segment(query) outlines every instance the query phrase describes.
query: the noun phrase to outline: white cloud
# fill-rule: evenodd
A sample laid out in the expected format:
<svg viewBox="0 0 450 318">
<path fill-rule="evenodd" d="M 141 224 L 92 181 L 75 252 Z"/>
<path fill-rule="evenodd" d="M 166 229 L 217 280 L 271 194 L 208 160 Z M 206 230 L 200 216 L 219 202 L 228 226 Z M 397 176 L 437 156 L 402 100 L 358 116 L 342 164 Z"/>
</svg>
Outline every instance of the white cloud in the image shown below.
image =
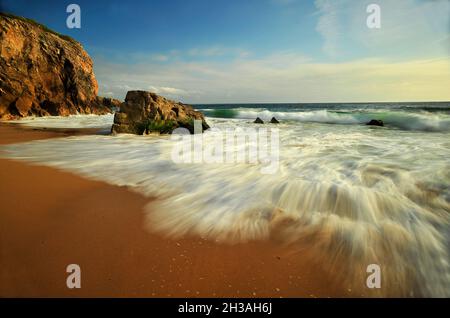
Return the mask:
<svg viewBox="0 0 450 318">
<path fill-rule="evenodd" d="M 240 48 L 230 47 L 226 47 L 219 45 L 213 45 L 205 47 L 196 47 L 192 48 L 187 51 L 187 55 L 191 57 L 198 58 L 222 57 L 226 56 L 235 58 L 236 57 L 246 57 L 250 55 L 249 51 Z"/>
<path fill-rule="evenodd" d="M 340 22 L 339 12 L 340 8 L 347 1 L 331 0 L 315 0 L 315 6 L 317 7 L 319 15 L 318 22 L 316 28 L 319 34 L 321 34 L 324 40 L 323 49 L 325 53 L 331 56 L 336 56 L 338 52 L 339 45 L 341 34 L 341 30 L 342 26 Z"/>
<path fill-rule="evenodd" d="M 439 59 L 414 59 L 401 62 L 382 58 L 362 59 L 339 63 L 323 63 L 295 53 L 286 52 L 252 60 L 238 58 L 228 62 L 192 62 L 180 61 L 164 65 L 150 61 L 136 65 L 112 64 L 102 60 L 95 60 L 97 78 L 99 82 L 107 85 L 109 91 L 114 91 L 115 97 L 123 99 L 127 91 L 131 89 L 152 90 L 167 97 L 189 103 L 254 102 L 340 102 L 438 100 L 450 100 L 450 72 L 450 58 L 445 56 Z"/>
<path fill-rule="evenodd" d="M 331 57 L 338 57 L 347 55 L 355 51 L 362 50 L 366 55 L 379 56 L 389 56 L 411 54 L 419 55 L 448 54 L 448 46 L 438 41 L 448 36 L 450 24 L 450 1 L 444 0 L 429 1 L 403 0 L 378 0 L 374 1 L 352 0 L 315 0 L 318 18 L 316 29 L 323 39 L 323 51 Z M 367 15 L 366 8 L 369 3 L 377 3 L 381 9 L 381 29 L 369 29 L 366 24 Z"/>
<path fill-rule="evenodd" d="M 262 57 L 257 57 L 244 49 L 214 45 L 206 47 L 195 47 L 188 50 L 174 50 L 151 56 L 140 53 L 139 60 L 122 56 L 123 63 L 112 63 L 100 58 L 94 58 L 95 71 L 100 84 L 100 92 L 114 92 L 114 97 L 123 98 L 128 90 L 135 89 L 151 90 L 168 97 L 190 103 L 237 102 L 329 102 L 441 100 L 450 100 L 450 78 L 449 1 L 380 0 L 374 1 L 381 6 L 382 29 L 372 30 L 366 27 L 366 6 L 373 1 L 359 0 L 316 0 L 317 30 L 323 38 L 323 51 L 334 58 L 320 61 L 292 51 L 278 52 Z"/>
<path fill-rule="evenodd" d="M 189 96 L 189 93 L 186 91 L 182 89 L 170 87 L 165 87 L 149 86 L 148 89 L 153 92 L 157 94 L 160 94 L 166 96 L 179 96 L 177 97 L 185 96 Z"/>
<path fill-rule="evenodd" d="M 169 60 L 169 56 L 162 54 L 156 54 L 152 56 L 152 58 L 154 61 L 161 62 L 165 62 Z"/>
</svg>

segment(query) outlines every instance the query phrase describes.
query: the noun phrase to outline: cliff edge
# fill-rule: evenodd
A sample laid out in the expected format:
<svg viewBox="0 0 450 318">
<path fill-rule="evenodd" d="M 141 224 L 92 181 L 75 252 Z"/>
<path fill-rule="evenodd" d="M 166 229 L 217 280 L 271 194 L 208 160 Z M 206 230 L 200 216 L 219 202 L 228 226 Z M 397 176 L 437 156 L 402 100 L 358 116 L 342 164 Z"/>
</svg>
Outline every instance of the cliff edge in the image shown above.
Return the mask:
<svg viewBox="0 0 450 318">
<path fill-rule="evenodd" d="M 55 115 L 66 116 L 72 114 L 101 114 L 110 113 L 112 108 L 120 105 L 120 101 L 108 98 L 97 97 L 98 85 L 93 70 L 93 62 L 80 43 L 69 37 L 57 33 L 38 23 L 28 19 L 0 13 L 0 119 L 11 119 L 29 116 L 42 116 Z"/>
</svg>

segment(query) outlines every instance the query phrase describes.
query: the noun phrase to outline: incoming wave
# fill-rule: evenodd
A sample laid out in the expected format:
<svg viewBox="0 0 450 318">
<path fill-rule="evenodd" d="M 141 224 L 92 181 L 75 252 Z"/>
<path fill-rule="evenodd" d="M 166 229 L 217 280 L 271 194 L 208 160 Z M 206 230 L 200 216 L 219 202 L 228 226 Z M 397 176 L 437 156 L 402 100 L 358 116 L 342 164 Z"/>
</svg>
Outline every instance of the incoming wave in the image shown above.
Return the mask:
<svg viewBox="0 0 450 318">
<path fill-rule="evenodd" d="M 259 117 L 265 120 L 269 120 L 273 117 L 283 120 L 318 123 L 333 124 L 364 124 L 368 122 L 372 119 L 382 119 L 386 126 L 404 130 L 412 130 L 438 132 L 445 132 L 450 131 L 450 115 L 441 113 L 417 112 L 378 110 L 365 111 L 360 110 L 338 111 L 321 110 L 307 111 L 275 111 L 255 109 L 220 109 L 214 110 L 210 109 L 205 111 L 206 115 L 211 117 L 228 118 L 235 118 L 252 120 Z"/>
</svg>

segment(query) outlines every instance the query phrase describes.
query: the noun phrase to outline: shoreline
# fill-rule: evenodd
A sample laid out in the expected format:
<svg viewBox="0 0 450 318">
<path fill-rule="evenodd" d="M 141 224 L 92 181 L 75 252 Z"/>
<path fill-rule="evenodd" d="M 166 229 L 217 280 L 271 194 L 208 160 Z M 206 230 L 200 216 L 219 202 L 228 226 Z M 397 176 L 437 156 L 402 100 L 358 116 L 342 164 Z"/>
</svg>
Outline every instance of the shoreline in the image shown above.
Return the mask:
<svg viewBox="0 0 450 318">
<path fill-rule="evenodd" d="M 18 123 L 9 123 L 6 121 L 0 121 L 0 145 L 31 141 L 44 139 L 82 135 L 95 134 L 103 130 L 99 128 L 37 128 L 24 126 Z"/>
<path fill-rule="evenodd" d="M 350 297 L 361 296 L 334 282 L 331 276 L 312 261 L 313 257 L 306 246 L 300 253 L 271 241 L 246 243 L 234 245 L 223 245 L 193 237 L 173 240 L 148 231 L 143 208 L 151 200 L 126 188 L 91 180 L 57 169 L 0 158 L 0 195 L 3 199 L 0 217 L 0 297 Z M 4 144 L 73 135 L 94 133 L 95 129 L 75 129 L 65 130 L 24 128 L 18 125 L 0 123 L 0 144 Z M 78 264 L 81 268 L 81 289 L 67 289 L 66 284 L 66 267 L 70 264 Z"/>
</svg>

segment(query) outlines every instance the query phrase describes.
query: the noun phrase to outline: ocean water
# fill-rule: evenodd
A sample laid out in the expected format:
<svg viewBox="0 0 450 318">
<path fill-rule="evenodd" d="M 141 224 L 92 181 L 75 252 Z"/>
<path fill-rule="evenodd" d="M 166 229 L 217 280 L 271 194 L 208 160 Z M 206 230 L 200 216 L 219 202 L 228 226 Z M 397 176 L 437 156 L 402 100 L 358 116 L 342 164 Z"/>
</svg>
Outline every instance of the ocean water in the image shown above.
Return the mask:
<svg viewBox="0 0 450 318">
<path fill-rule="evenodd" d="M 206 116 L 228 118 L 253 119 L 257 117 L 267 121 L 274 117 L 287 121 L 309 123 L 344 124 L 363 124 L 368 122 L 372 119 L 382 119 L 387 127 L 405 130 L 432 131 L 450 131 L 450 103 L 446 102 L 437 102 L 435 103 L 367 103 L 303 104 L 241 104 L 229 105 L 225 104 L 207 105 L 196 105 L 196 108 L 204 112 Z"/>
<path fill-rule="evenodd" d="M 256 240 L 273 239 L 294 249 L 307 246 L 315 251 L 319 260 L 334 274 L 354 288 L 364 289 L 368 264 L 379 264 L 382 271 L 382 287 L 378 294 L 388 296 L 450 296 L 450 103 L 405 103 L 401 104 L 326 104 L 196 105 L 207 117 L 207 122 L 216 130 L 277 128 L 279 135 L 279 165 L 274 174 L 261 174 L 262 162 L 216 163 L 176 163 L 171 159 L 176 142 L 169 136 L 79 136 L 29 142 L 0 147 L 0 156 L 18 159 L 59 168 L 114 184 L 125 185 L 145 195 L 159 197 L 146 210 L 149 229 L 171 237 L 195 235 L 227 244 Z M 190 139 L 201 138 L 204 146 L 215 143 L 222 135 L 213 130 L 201 135 L 185 137 Z M 112 117 L 98 116 L 89 118 L 89 127 L 103 127 Z M 260 125 L 251 123 L 258 116 L 266 121 L 274 116 L 282 123 Z M 60 121 L 45 118 L 27 121 L 51 126 Z M 363 125 L 371 119 L 382 119 L 387 126 L 377 127 Z M 235 144 L 229 151 L 237 153 L 241 147 Z M 65 118 L 68 122 L 78 120 L 77 125 L 81 122 L 79 118 Z"/>
<path fill-rule="evenodd" d="M 110 131 L 114 116 L 113 114 L 101 115 L 92 115 L 80 115 L 60 116 L 38 117 L 28 117 L 17 120 L 11 120 L 7 122 L 12 123 L 17 123 L 27 127 L 42 128 L 61 128 L 68 129 L 89 128 L 93 128 L 106 129 Z"/>
</svg>

